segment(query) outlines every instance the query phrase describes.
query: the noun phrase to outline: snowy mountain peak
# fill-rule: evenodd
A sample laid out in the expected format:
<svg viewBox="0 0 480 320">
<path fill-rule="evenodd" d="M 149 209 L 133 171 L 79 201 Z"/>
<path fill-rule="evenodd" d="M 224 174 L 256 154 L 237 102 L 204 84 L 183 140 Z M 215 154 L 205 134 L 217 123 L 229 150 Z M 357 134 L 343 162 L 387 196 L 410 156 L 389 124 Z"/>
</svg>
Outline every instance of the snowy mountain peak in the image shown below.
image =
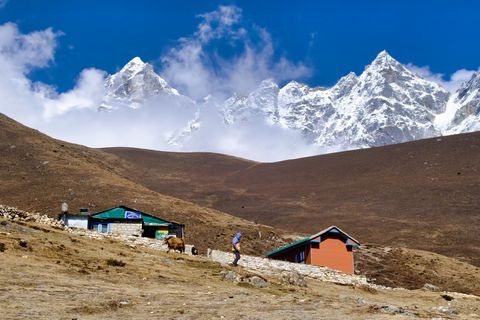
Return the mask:
<svg viewBox="0 0 480 320">
<path fill-rule="evenodd" d="M 127 63 L 121 70 L 120 72 L 124 72 L 128 71 L 139 72 L 145 68 L 146 64 L 140 57 L 135 57 Z"/>
<path fill-rule="evenodd" d="M 109 110 L 124 106 L 136 108 L 147 99 L 160 94 L 164 94 L 172 96 L 179 96 L 178 91 L 170 86 L 165 80 L 155 73 L 152 65 L 143 62 L 139 57 L 135 57 L 130 61 L 118 72 L 108 77 L 105 82 L 106 94 L 104 101 L 100 107 L 101 110 Z"/>
<path fill-rule="evenodd" d="M 452 133 L 456 133 L 474 131 L 480 130 L 480 71 L 478 71 L 473 74 L 471 78 L 460 87 L 453 96 L 449 104 L 450 115 L 454 114 L 449 130 Z"/>
<path fill-rule="evenodd" d="M 480 89 L 480 71 L 476 71 L 472 76 L 467 82 L 463 83 L 459 89 L 457 90 L 458 98 L 461 99 L 465 97 L 469 91 L 473 90 Z"/>
<path fill-rule="evenodd" d="M 278 90 L 278 85 L 273 79 L 269 78 L 264 80 L 263 80 L 258 87 L 258 89 L 256 90 L 263 88 L 271 88 L 275 89 L 276 87 Z"/>
<path fill-rule="evenodd" d="M 310 87 L 306 84 L 295 81 L 290 81 L 290 82 L 280 89 L 280 94 L 288 94 L 294 96 L 299 96 L 307 94 L 310 89 Z"/>
<path fill-rule="evenodd" d="M 332 95 L 336 98 L 340 98 L 340 97 L 348 95 L 353 87 L 358 81 L 358 78 L 354 72 L 350 72 L 349 74 L 341 78 L 334 87 L 331 88 Z"/>
<path fill-rule="evenodd" d="M 167 104 L 171 106 L 189 106 L 186 110 L 195 111 L 191 121 L 180 131 L 175 131 L 168 143 L 181 144 L 198 130 L 203 117 L 211 104 L 221 115 L 225 125 L 250 122 L 264 123 L 298 131 L 309 143 L 324 147 L 334 147 L 338 150 L 376 146 L 403 142 L 445 134 L 480 130 L 480 71 L 476 73 L 453 95 L 436 83 L 425 79 L 414 73 L 394 58 L 386 51 L 381 51 L 359 76 L 351 71 L 330 88 L 314 87 L 293 80 L 280 89 L 274 79 L 265 79 L 251 92 L 234 93 L 226 100 L 219 101 L 215 96 L 206 97 L 201 106 L 187 97 L 181 95 L 156 73 L 151 65 L 136 57 L 131 60 L 118 72 L 108 77 L 105 85 L 107 94 L 101 108 L 113 109 L 125 106 L 133 108 L 140 107 L 146 100 L 163 94 L 169 97 L 153 100 L 158 105 Z"/>
<path fill-rule="evenodd" d="M 278 93 L 279 91 L 278 84 L 271 79 L 264 79 L 255 90 L 246 96 L 242 96 L 235 94 L 224 102 L 222 110 L 223 110 L 225 123 L 231 123 L 247 121 L 256 118 L 263 119 L 270 123 L 275 123 L 278 119 Z"/>
<path fill-rule="evenodd" d="M 384 50 L 384 51 L 380 52 L 370 65 L 365 69 L 372 72 L 378 71 L 391 70 L 391 69 L 395 70 L 402 71 L 406 69 L 403 65 L 391 56 L 388 52 Z"/>
</svg>

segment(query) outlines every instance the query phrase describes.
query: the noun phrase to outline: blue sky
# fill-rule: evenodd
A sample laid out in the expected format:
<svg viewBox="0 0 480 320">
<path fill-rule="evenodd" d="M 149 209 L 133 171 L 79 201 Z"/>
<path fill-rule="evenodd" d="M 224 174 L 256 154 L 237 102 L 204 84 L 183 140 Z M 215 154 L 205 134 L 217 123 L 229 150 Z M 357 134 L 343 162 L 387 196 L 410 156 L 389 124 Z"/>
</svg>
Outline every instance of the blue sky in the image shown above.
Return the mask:
<svg viewBox="0 0 480 320">
<path fill-rule="evenodd" d="M 34 69 L 30 74 L 30 78 L 54 85 L 61 91 L 71 89 L 83 68 L 93 67 L 113 73 L 135 55 L 153 63 L 158 71 L 162 69 L 161 56 L 177 45 L 177 40 L 182 37 L 191 37 L 200 21 L 199 14 L 213 11 L 220 5 L 235 5 L 243 11 L 239 24 L 251 34 L 250 41 L 255 41 L 255 33 L 258 27 L 264 28 L 271 36 L 274 48 L 273 59 L 284 57 L 295 63 L 301 63 L 311 70 L 308 76 L 303 74 L 300 79 L 311 85 L 332 85 L 342 76 L 353 70 L 358 75 L 379 51 L 385 49 L 401 62 L 430 67 L 431 72 L 449 75 L 460 69 L 478 69 L 480 62 L 480 28 L 478 24 L 479 2 L 475 1 L 320 1 L 144 1 L 71 1 L 57 0 L 41 1 L 9 0 L 0 11 L 0 23 L 14 22 L 23 34 L 51 27 L 62 34 L 58 39 L 54 62 L 47 68 Z M 225 39 L 210 43 L 208 50 L 216 52 L 226 59 L 235 55 L 242 48 L 238 44 L 233 46 Z"/>
</svg>

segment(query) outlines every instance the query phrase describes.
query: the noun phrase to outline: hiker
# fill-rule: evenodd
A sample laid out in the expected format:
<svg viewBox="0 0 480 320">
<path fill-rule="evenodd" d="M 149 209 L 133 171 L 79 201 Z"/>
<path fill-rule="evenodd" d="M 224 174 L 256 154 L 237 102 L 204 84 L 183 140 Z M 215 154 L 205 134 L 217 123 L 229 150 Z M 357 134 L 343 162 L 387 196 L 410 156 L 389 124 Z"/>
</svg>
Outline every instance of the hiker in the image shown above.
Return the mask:
<svg viewBox="0 0 480 320">
<path fill-rule="evenodd" d="M 236 253 L 235 254 L 235 258 L 232 264 L 233 266 L 237 266 L 240 259 L 241 258 L 240 253 L 240 247 L 241 233 L 239 232 L 237 232 L 232 241 L 232 252 Z"/>
</svg>

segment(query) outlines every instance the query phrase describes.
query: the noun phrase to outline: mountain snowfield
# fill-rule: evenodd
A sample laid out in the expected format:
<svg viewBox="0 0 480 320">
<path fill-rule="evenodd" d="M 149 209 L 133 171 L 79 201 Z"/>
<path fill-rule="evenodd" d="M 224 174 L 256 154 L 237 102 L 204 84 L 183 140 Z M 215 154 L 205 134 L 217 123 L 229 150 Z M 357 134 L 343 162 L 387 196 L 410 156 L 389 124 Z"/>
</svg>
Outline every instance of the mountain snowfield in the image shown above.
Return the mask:
<svg viewBox="0 0 480 320">
<path fill-rule="evenodd" d="M 157 97 L 163 97 L 169 100 L 158 100 L 158 104 L 174 102 L 179 105 L 187 105 L 192 112 L 191 120 L 166 140 L 170 145 L 179 146 L 202 128 L 202 120 L 204 113 L 210 113 L 212 106 L 219 115 L 219 125 L 231 125 L 256 121 L 262 121 L 267 125 L 298 131 L 308 143 L 320 147 L 333 147 L 339 150 L 373 147 L 444 135 L 480 130 L 480 72 L 477 72 L 453 94 L 434 82 L 426 80 L 411 71 L 383 50 L 375 59 L 359 76 L 352 72 L 342 78 L 331 88 L 312 88 L 305 84 L 293 81 L 280 88 L 272 79 L 263 80 L 254 91 L 246 95 L 234 94 L 229 98 L 219 103 L 208 97 L 201 102 L 197 102 L 181 94 L 156 73 L 151 65 L 136 57 L 117 73 L 108 77 L 105 83 L 106 94 L 103 103 L 98 107 L 99 111 L 115 112 L 119 108 L 139 108 L 148 100 Z"/>
</svg>

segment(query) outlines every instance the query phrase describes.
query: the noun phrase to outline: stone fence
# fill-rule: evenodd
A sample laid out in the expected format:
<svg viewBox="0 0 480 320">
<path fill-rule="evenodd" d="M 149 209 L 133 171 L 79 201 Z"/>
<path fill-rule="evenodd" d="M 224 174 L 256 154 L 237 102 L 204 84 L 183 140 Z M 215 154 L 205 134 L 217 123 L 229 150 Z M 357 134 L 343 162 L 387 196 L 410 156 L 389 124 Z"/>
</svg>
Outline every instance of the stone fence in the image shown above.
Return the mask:
<svg viewBox="0 0 480 320">
<path fill-rule="evenodd" d="M 18 208 L 11 207 L 4 205 L 0 205 L 0 217 L 14 221 L 21 222 L 34 222 L 44 224 L 59 229 L 64 229 L 65 227 L 63 221 L 51 218 L 44 214 L 37 213 L 33 213 L 17 209 Z"/>
<path fill-rule="evenodd" d="M 289 262 L 253 256 L 242 255 L 238 264 L 245 268 L 259 273 L 273 276 L 277 276 L 284 272 L 295 272 L 303 276 L 329 282 L 353 285 L 370 285 L 367 281 L 367 277 L 356 275 L 349 275 L 323 267 Z M 234 254 L 216 250 L 209 249 L 207 255 L 212 260 L 224 264 L 230 264 L 234 259 Z"/>
<path fill-rule="evenodd" d="M 168 251 L 168 247 L 163 240 L 131 235 L 118 234 L 112 233 L 108 234 L 104 233 L 99 233 L 95 231 L 83 229 L 69 228 L 68 227 L 67 232 L 79 235 L 86 238 L 93 239 L 114 239 L 120 241 L 124 243 L 128 246 L 132 248 L 139 246 L 141 246 L 165 252 Z M 192 245 L 185 244 L 185 254 L 191 255 Z"/>
</svg>

